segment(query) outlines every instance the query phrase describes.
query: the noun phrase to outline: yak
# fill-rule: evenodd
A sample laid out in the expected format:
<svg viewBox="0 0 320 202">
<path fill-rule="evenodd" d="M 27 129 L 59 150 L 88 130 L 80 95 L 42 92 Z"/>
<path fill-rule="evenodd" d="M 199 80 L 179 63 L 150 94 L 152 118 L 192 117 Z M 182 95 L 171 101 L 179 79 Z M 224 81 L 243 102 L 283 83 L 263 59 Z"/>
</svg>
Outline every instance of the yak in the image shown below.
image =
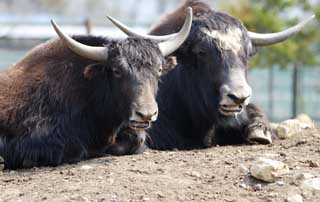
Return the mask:
<svg viewBox="0 0 320 202">
<path fill-rule="evenodd" d="M 188 6 L 193 9 L 194 16 L 190 33 L 186 40 L 171 56 L 176 57 L 177 65 L 169 74 L 162 76 L 157 97 L 159 109 L 159 118 L 148 131 L 147 146 L 151 148 L 160 150 L 205 148 L 217 145 L 254 143 L 263 144 L 268 144 L 272 143 L 274 135 L 266 115 L 259 107 L 251 103 L 252 90 L 247 80 L 248 64 L 251 57 L 256 54 L 258 47 L 275 44 L 285 40 L 302 29 L 314 16 L 307 19 L 293 27 L 279 33 L 263 34 L 251 32 L 237 19 L 225 13 L 212 10 L 207 3 L 197 0 L 187 0 L 183 5 L 167 16 L 151 30 L 150 35 L 166 35 L 174 38 L 174 32 L 181 27 L 185 16 L 184 11 Z M 135 30 L 123 29 L 129 35 L 136 36 Z"/>
<path fill-rule="evenodd" d="M 55 166 L 65 163 L 73 163 L 88 158 L 96 157 L 107 154 L 117 132 L 124 128 L 129 128 L 138 133 L 150 127 L 151 122 L 156 121 L 158 114 L 158 108 L 155 98 L 157 92 L 159 76 L 167 70 L 165 57 L 177 49 L 187 37 L 191 27 L 192 19 L 192 12 L 190 7 L 184 25 L 174 38 L 165 41 L 160 37 L 151 39 L 140 37 L 130 37 L 123 39 L 113 39 L 104 37 L 86 36 L 68 36 L 52 21 L 53 27 L 60 38 L 50 40 L 29 51 L 23 59 L 15 65 L 0 72 L 0 156 L 4 159 L 5 169 L 13 169 L 46 166 Z M 112 22 L 117 20 L 108 17 Z"/>
</svg>

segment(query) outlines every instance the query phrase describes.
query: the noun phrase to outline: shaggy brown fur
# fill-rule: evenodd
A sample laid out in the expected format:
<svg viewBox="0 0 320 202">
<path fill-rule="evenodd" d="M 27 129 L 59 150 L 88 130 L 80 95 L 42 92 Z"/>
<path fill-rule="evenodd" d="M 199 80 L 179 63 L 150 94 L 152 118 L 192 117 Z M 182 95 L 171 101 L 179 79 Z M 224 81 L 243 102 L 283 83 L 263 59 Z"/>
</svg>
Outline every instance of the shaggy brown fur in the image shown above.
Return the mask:
<svg viewBox="0 0 320 202">
<path fill-rule="evenodd" d="M 38 46 L 29 52 L 20 62 L 8 69 L 0 72 L 0 155 L 4 158 L 6 168 L 12 169 L 39 166 L 54 166 L 64 163 L 76 162 L 82 159 L 101 155 L 107 152 L 108 145 L 112 144 L 113 135 L 123 126 L 128 124 L 134 103 L 138 102 L 138 96 L 142 89 L 150 85 L 154 96 L 157 90 L 157 83 L 159 76 L 159 70 L 164 64 L 164 59 L 155 41 L 133 38 L 117 41 L 99 37 L 85 36 L 73 37 L 81 43 L 93 46 L 107 46 L 109 51 L 109 59 L 105 62 L 96 62 L 79 56 L 72 52 L 58 39 L 51 40 Z"/>
</svg>

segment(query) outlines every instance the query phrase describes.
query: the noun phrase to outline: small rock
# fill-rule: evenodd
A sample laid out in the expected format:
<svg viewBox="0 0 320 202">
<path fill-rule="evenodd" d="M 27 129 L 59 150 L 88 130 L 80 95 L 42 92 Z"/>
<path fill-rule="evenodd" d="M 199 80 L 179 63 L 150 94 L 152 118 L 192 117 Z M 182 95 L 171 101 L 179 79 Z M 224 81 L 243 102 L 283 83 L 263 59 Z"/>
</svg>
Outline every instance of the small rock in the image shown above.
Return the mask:
<svg viewBox="0 0 320 202">
<path fill-rule="evenodd" d="M 248 186 L 244 183 L 240 183 L 239 186 L 240 187 L 244 189 L 248 188 L 246 187 Z"/>
<path fill-rule="evenodd" d="M 146 197 L 143 197 L 142 200 L 145 201 L 150 201 L 150 198 Z"/>
<path fill-rule="evenodd" d="M 157 197 L 160 198 L 165 198 L 165 195 L 161 193 L 157 193 Z"/>
<path fill-rule="evenodd" d="M 311 179 L 308 179 L 303 181 L 301 186 L 304 191 L 309 191 L 313 194 L 315 194 L 320 195 L 320 178 L 315 178 Z"/>
<path fill-rule="evenodd" d="M 260 184 L 256 184 L 253 186 L 253 190 L 256 191 L 261 191 L 262 189 L 262 185 Z"/>
<path fill-rule="evenodd" d="M 285 184 L 284 181 L 277 181 L 276 184 L 280 186 L 283 186 Z"/>
<path fill-rule="evenodd" d="M 272 124 L 271 126 L 275 131 L 279 138 L 284 139 L 288 139 L 297 134 L 298 133 L 299 133 L 306 129 L 314 128 L 314 124 L 312 124 L 299 121 L 301 120 L 295 119 L 290 119 L 285 121 L 284 121 L 279 124 Z"/>
<path fill-rule="evenodd" d="M 311 117 L 306 114 L 302 113 L 302 114 L 297 115 L 296 119 L 303 123 L 308 124 L 311 126 L 314 126 L 314 122 L 311 118 Z"/>
<path fill-rule="evenodd" d="M 83 167 L 82 165 L 80 169 L 85 170 L 89 170 L 93 169 L 93 167 L 88 165 L 83 165 Z"/>
<path fill-rule="evenodd" d="M 241 164 L 239 165 L 242 172 L 247 173 L 249 172 L 249 170 L 245 165 Z"/>
<path fill-rule="evenodd" d="M 270 193 L 267 195 L 268 197 L 277 198 L 279 197 L 279 193 L 273 192 L 271 193 Z"/>
<path fill-rule="evenodd" d="M 199 172 L 193 171 L 190 173 L 190 176 L 198 178 L 202 177 L 201 176 L 201 174 Z"/>
<path fill-rule="evenodd" d="M 306 162 L 309 164 L 309 167 L 315 168 L 319 167 L 319 163 L 318 163 L 314 161 L 310 160 Z"/>
<path fill-rule="evenodd" d="M 308 173 L 301 173 L 297 174 L 294 176 L 296 180 L 304 180 L 313 178 L 314 176 Z"/>
<path fill-rule="evenodd" d="M 296 195 L 290 196 L 286 199 L 286 202 L 303 202 L 303 199 L 301 195 L 297 194 Z"/>
<path fill-rule="evenodd" d="M 283 175 L 289 173 L 289 169 L 287 165 L 279 161 L 263 158 L 258 158 L 257 160 L 251 168 L 251 175 L 256 178 L 266 182 L 273 182 L 275 181 Z"/>
</svg>

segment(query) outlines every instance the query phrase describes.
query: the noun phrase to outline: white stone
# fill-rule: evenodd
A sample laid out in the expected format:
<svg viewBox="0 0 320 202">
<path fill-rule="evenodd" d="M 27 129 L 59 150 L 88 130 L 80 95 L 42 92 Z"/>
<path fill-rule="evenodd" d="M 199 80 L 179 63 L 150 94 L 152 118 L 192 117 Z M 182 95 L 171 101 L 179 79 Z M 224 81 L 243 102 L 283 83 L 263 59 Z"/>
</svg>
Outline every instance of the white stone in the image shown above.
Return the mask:
<svg viewBox="0 0 320 202">
<path fill-rule="evenodd" d="M 308 191 L 312 193 L 313 194 L 319 195 L 320 197 L 320 178 L 314 178 L 312 179 L 308 179 L 303 181 L 301 186 L 304 191 Z"/>
<path fill-rule="evenodd" d="M 289 202 L 303 202 L 303 199 L 301 195 L 297 194 L 289 197 L 288 197 L 286 201 Z"/>
<path fill-rule="evenodd" d="M 93 167 L 88 165 L 83 165 L 83 167 L 82 165 L 80 169 L 84 170 L 88 170 L 93 169 Z"/>
<path fill-rule="evenodd" d="M 303 113 L 298 115 L 297 115 L 296 119 L 303 123 L 308 124 L 313 127 L 314 127 L 314 122 L 309 115 Z"/>
<path fill-rule="evenodd" d="M 256 160 L 251 168 L 251 175 L 256 178 L 266 182 L 273 182 L 275 181 L 283 175 L 289 173 L 289 169 L 287 165 L 279 161 L 269 159 L 260 157 Z"/>
<path fill-rule="evenodd" d="M 262 185 L 260 184 L 255 184 L 253 187 L 253 188 L 255 191 L 259 191 L 262 190 Z"/>
<path fill-rule="evenodd" d="M 314 125 L 309 123 L 302 122 L 297 119 L 289 119 L 285 121 L 284 121 L 279 124 L 272 124 L 271 126 L 275 131 L 279 138 L 284 139 L 288 139 L 301 132 L 307 129 L 315 128 L 314 127 Z"/>
<path fill-rule="evenodd" d="M 245 173 L 248 173 L 249 171 L 249 170 L 245 165 L 241 164 L 238 166 L 240 166 L 240 170 Z"/>
<path fill-rule="evenodd" d="M 248 188 L 246 187 L 248 186 L 244 183 L 240 183 L 239 186 L 240 187 L 244 189 Z"/>
<path fill-rule="evenodd" d="M 190 176 L 198 178 L 202 177 L 201 176 L 201 174 L 199 172 L 193 171 L 190 173 Z"/>
</svg>

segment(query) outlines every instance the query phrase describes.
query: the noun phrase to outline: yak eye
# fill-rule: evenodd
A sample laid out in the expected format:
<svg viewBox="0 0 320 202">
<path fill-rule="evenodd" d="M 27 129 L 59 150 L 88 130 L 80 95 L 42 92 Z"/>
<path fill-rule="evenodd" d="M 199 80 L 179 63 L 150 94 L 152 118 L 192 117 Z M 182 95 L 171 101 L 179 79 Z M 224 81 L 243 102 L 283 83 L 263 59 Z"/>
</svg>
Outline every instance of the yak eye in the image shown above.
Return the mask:
<svg viewBox="0 0 320 202">
<path fill-rule="evenodd" d="M 113 71 L 113 75 L 118 78 L 121 77 L 121 73 L 119 69 L 117 68 L 113 68 L 112 71 Z"/>
<path fill-rule="evenodd" d="M 161 75 L 162 73 L 162 67 L 160 67 L 158 71 L 158 74 Z"/>
</svg>

